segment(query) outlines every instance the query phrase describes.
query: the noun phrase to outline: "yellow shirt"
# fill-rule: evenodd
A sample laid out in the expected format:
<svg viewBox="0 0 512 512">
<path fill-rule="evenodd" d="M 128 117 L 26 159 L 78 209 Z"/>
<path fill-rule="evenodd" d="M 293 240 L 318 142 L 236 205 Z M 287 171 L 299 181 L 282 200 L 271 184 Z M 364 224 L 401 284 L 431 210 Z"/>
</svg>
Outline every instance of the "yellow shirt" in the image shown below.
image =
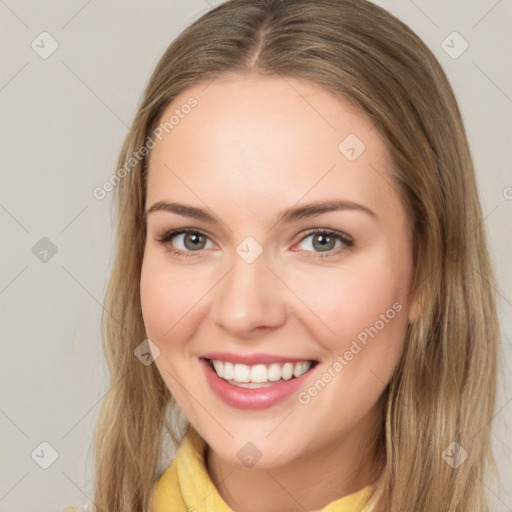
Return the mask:
<svg viewBox="0 0 512 512">
<path fill-rule="evenodd" d="M 224 501 L 216 489 L 207 472 L 204 461 L 206 443 L 192 427 L 185 435 L 179 447 L 174 460 L 160 476 L 155 484 L 154 495 L 153 512 L 234 512 Z M 318 512 L 364 512 L 366 504 L 374 488 L 370 485 L 354 493 L 343 497 L 327 505 Z"/>
</svg>

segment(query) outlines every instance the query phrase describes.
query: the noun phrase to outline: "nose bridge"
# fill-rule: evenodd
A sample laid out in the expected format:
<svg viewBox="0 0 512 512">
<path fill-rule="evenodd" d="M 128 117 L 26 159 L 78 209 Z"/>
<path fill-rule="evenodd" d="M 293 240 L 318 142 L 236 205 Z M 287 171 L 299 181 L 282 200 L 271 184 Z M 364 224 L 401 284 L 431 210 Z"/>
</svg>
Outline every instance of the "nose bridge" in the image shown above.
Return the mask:
<svg viewBox="0 0 512 512">
<path fill-rule="evenodd" d="M 264 250 L 254 260 L 248 256 L 254 248 L 244 251 L 247 247 L 242 243 L 233 254 L 231 269 L 225 277 L 222 284 L 218 289 L 214 301 L 213 310 L 216 323 L 236 335 L 241 336 L 259 327 L 275 327 L 284 321 L 286 309 L 282 292 L 278 279 L 268 267 L 268 262 Z"/>
</svg>

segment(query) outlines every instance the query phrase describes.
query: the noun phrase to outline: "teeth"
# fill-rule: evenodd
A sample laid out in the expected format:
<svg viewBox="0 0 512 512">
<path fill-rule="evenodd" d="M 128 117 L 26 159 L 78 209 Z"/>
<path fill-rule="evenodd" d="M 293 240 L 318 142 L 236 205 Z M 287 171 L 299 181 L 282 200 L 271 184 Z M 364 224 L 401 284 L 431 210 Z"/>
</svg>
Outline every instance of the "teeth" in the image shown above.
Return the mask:
<svg viewBox="0 0 512 512">
<path fill-rule="evenodd" d="M 289 380 L 292 378 L 294 371 L 294 366 L 293 364 L 288 362 L 289 363 L 285 363 L 281 371 L 282 373 L 282 378 L 285 380 Z M 298 366 L 302 363 L 297 363 L 297 367 Z"/>
<path fill-rule="evenodd" d="M 247 388 L 259 388 L 268 387 L 274 385 L 270 382 L 262 383 L 251 383 L 253 382 L 245 383 L 238 383 L 234 381 L 229 382 L 233 385 L 240 387 Z"/>
<path fill-rule="evenodd" d="M 262 364 L 260 364 L 250 368 L 250 382 L 255 383 L 263 383 L 268 381 L 268 374 L 266 366 Z"/>
<path fill-rule="evenodd" d="M 232 363 L 230 362 L 225 362 L 223 363 L 219 361 L 216 362 L 220 363 L 223 367 L 223 376 L 226 380 L 230 380 L 234 378 L 234 367 Z"/>
<path fill-rule="evenodd" d="M 227 380 L 233 384 L 248 388 L 266 387 L 280 380 L 289 380 L 293 378 L 299 377 L 308 371 L 312 364 L 312 361 L 304 361 L 296 363 L 287 362 L 283 364 L 281 363 L 273 363 L 269 365 L 259 364 L 254 366 L 250 366 L 243 364 L 235 364 L 218 360 L 213 360 L 212 362 L 214 369 L 218 376 Z"/>
<path fill-rule="evenodd" d="M 307 364 L 309 363 L 305 362 L 300 362 L 302 363 L 298 363 L 295 365 L 293 373 L 294 377 L 298 377 L 304 373 L 308 370 L 310 365 L 308 367 Z"/>
<path fill-rule="evenodd" d="M 243 383 L 250 382 L 251 373 L 250 368 L 251 367 L 241 364 L 235 364 L 234 367 L 234 375 L 233 380 Z"/>
<path fill-rule="evenodd" d="M 212 361 L 214 368 L 218 376 L 224 378 L 225 373 L 224 372 L 224 366 L 222 362 L 220 361 Z"/>
<path fill-rule="evenodd" d="M 278 363 L 273 363 L 269 365 L 268 372 L 268 380 L 272 382 L 273 382 L 277 381 L 281 379 L 281 365 Z"/>
</svg>

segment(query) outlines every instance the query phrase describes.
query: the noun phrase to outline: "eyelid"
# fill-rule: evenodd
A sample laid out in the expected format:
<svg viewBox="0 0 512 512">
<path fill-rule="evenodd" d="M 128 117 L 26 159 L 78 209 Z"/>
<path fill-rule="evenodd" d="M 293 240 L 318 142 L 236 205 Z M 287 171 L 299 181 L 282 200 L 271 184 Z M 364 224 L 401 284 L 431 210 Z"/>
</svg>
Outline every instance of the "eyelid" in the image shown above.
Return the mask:
<svg viewBox="0 0 512 512">
<path fill-rule="evenodd" d="M 171 229 L 166 231 L 160 236 L 155 237 L 156 241 L 164 245 L 170 243 L 172 239 L 182 234 L 199 234 L 203 236 L 216 245 L 208 234 L 200 229 L 196 228 L 185 227 L 181 228 Z M 185 251 L 192 253 L 201 251 Z M 176 251 L 180 251 L 178 248 Z M 185 252 L 184 250 L 180 252 Z"/>
<path fill-rule="evenodd" d="M 312 235 L 317 234 L 324 234 L 328 235 L 335 236 L 347 242 L 353 243 L 354 241 L 352 237 L 346 233 L 342 231 L 334 229 L 328 228 L 313 228 L 309 230 L 304 234 L 303 234 L 299 241 L 302 241 Z"/>
</svg>

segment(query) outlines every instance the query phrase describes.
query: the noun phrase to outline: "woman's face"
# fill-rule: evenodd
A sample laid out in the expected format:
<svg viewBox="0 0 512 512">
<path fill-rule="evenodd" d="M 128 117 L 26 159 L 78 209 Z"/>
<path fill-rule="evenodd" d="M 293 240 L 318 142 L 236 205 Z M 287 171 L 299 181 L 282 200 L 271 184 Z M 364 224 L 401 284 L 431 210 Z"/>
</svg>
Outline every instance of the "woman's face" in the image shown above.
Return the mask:
<svg viewBox="0 0 512 512">
<path fill-rule="evenodd" d="M 166 129 L 156 132 L 149 165 L 146 202 L 147 232 L 141 280 L 142 309 L 147 336 L 161 352 L 154 362 L 186 417 L 221 459 L 235 465 L 275 467 L 339 446 L 352 435 L 369 436 L 379 415 L 378 402 L 398 362 L 411 309 L 409 302 L 412 272 L 412 251 L 406 214 L 397 189 L 386 170 L 386 148 L 375 127 L 351 106 L 313 84 L 289 78 L 249 76 L 217 79 L 191 87 L 176 98 L 161 117 L 162 124 L 174 116 Z M 178 234 L 159 242 L 170 230 L 190 229 L 190 233 Z M 224 375 L 219 378 L 211 360 Z"/>
</svg>

